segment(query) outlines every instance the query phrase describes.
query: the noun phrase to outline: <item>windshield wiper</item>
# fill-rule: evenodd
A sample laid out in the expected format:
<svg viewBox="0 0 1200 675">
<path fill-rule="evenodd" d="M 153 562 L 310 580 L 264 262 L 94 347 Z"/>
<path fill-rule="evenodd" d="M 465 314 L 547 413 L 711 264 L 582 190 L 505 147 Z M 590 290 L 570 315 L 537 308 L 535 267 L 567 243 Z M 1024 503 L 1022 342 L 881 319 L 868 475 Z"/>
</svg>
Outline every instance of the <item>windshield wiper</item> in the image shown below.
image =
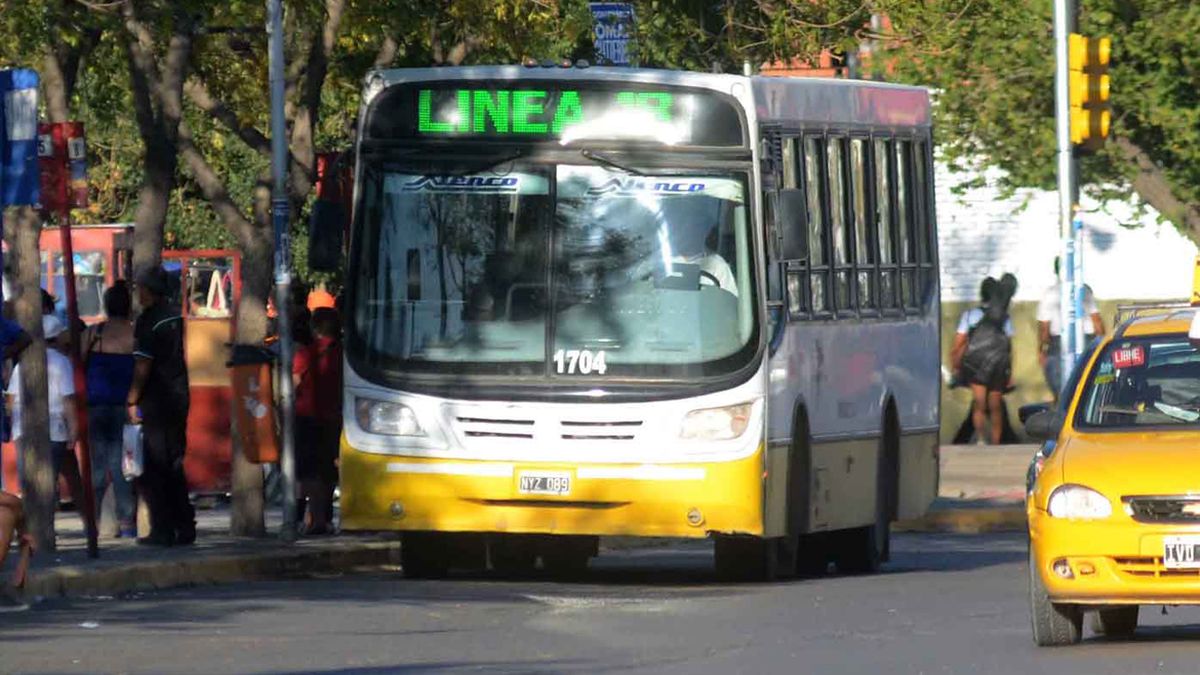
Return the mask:
<svg viewBox="0 0 1200 675">
<path fill-rule="evenodd" d="M 639 176 L 644 176 L 645 174 L 631 167 L 626 166 L 606 156 L 590 150 L 584 149 L 579 152 L 582 156 L 596 163 L 627 172 L 628 173 Z"/>
</svg>

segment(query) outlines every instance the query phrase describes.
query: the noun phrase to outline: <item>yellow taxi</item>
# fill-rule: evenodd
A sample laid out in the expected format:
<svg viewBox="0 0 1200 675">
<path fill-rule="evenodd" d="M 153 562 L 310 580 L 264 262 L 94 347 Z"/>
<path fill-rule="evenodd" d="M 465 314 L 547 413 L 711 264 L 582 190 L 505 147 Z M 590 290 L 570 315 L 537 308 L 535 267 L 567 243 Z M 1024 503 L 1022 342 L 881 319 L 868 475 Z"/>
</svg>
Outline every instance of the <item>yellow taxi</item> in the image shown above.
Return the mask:
<svg viewBox="0 0 1200 675">
<path fill-rule="evenodd" d="M 1195 309 L 1182 306 L 1135 310 L 1109 336 L 1092 345 L 1077 364 L 1056 407 L 1035 414 L 1025 422 L 1028 434 L 1045 442 L 1033 465 L 1026 506 L 1030 539 L 1028 565 L 1033 637 L 1042 646 L 1075 644 L 1081 639 L 1083 615 L 1091 613 L 1094 632 L 1111 637 L 1130 636 L 1136 629 L 1140 604 L 1200 604 L 1200 317 Z"/>
</svg>

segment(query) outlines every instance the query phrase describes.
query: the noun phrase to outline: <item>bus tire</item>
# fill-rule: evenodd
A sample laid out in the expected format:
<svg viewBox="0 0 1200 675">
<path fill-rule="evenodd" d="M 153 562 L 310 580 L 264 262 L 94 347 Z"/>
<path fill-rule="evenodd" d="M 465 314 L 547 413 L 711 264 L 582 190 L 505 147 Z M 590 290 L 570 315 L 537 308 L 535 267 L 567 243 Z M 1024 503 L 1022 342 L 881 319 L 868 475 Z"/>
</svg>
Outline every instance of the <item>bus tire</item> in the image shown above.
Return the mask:
<svg viewBox="0 0 1200 675">
<path fill-rule="evenodd" d="M 744 536 L 716 535 L 714 539 L 714 563 L 718 578 L 724 581 L 763 582 L 776 580 L 779 572 L 780 540 L 773 538 L 767 539 L 756 537 Z"/>
<path fill-rule="evenodd" d="M 450 546 L 445 535 L 431 532 L 407 532 L 402 534 L 400 556 L 403 573 L 406 578 L 419 579 L 434 579 L 443 578 L 447 575 L 450 565 Z"/>
<path fill-rule="evenodd" d="M 1065 646 L 1079 643 L 1082 638 L 1082 611 L 1078 605 L 1051 602 L 1037 567 L 1034 556 L 1030 549 L 1028 560 L 1031 624 L 1034 642 L 1039 646 Z"/>
</svg>

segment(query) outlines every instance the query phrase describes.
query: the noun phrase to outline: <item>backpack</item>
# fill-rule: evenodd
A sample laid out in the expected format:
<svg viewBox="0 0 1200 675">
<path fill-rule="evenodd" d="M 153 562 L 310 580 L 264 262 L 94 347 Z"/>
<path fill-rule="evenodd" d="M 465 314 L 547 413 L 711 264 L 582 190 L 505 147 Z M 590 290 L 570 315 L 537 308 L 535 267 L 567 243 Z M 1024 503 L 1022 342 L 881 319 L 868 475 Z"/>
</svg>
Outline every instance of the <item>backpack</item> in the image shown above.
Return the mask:
<svg viewBox="0 0 1200 675">
<path fill-rule="evenodd" d="M 983 317 L 969 330 L 967 346 L 962 359 L 962 369 L 974 374 L 977 379 L 989 382 L 1011 368 L 1011 341 L 1005 330 L 1005 325 L 1008 320 L 1008 309 L 1017 285 L 1015 277 L 1010 274 L 1005 274 L 1000 281 L 991 285 L 991 296 L 988 305 L 983 308 Z"/>
</svg>

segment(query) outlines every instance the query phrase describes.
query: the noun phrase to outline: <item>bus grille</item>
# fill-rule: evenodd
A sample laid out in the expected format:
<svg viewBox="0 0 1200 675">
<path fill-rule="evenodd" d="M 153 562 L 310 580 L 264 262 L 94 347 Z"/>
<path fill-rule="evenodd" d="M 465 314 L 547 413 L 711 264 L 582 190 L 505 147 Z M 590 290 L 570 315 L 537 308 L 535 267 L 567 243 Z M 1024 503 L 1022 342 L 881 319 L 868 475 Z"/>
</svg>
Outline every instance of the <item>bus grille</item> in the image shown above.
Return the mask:
<svg viewBox="0 0 1200 675">
<path fill-rule="evenodd" d="M 589 420 L 585 419 L 548 419 L 536 420 L 530 417 L 499 415 L 459 409 L 451 411 L 449 418 L 458 436 L 468 446 L 486 442 L 490 443 L 571 442 L 629 442 L 637 440 L 639 434 L 644 428 L 644 420 L 616 419 Z"/>
<path fill-rule="evenodd" d="M 1177 497 L 1123 497 L 1130 514 L 1135 521 L 1146 523 L 1170 523 L 1179 524 L 1200 523 L 1200 497 L 1185 496 Z"/>
</svg>

